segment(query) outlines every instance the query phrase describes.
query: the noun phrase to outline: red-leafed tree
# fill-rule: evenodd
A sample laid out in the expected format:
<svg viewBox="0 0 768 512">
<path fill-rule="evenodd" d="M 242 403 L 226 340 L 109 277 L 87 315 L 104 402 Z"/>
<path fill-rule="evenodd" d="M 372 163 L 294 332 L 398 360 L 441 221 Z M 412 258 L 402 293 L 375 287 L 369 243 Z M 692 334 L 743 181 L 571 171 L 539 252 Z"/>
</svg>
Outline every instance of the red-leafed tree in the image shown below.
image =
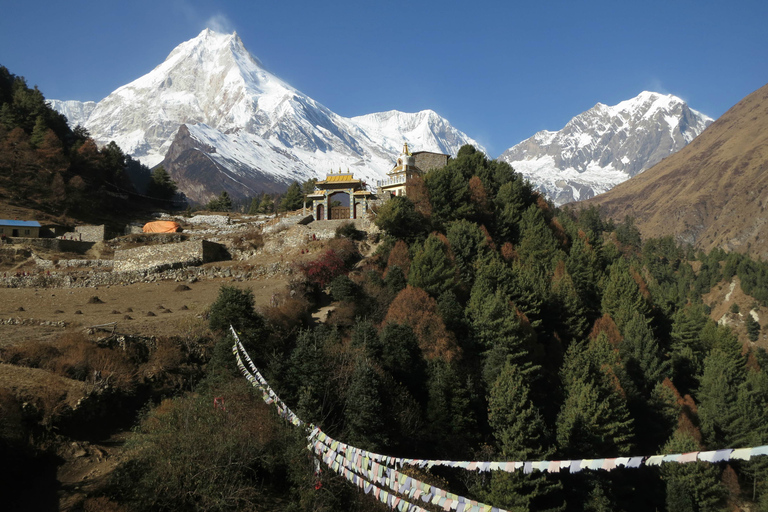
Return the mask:
<svg viewBox="0 0 768 512">
<path fill-rule="evenodd" d="M 419 346 L 424 356 L 427 360 L 439 358 L 449 362 L 459 355 L 460 350 L 452 334 L 447 330 L 443 321 L 438 312 L 437 301 L 423 290 L 408 285 L 395 298 L 391 304 L 383 323 L 395 323 L 409 325 L 419 339 Z"/>
</svg>

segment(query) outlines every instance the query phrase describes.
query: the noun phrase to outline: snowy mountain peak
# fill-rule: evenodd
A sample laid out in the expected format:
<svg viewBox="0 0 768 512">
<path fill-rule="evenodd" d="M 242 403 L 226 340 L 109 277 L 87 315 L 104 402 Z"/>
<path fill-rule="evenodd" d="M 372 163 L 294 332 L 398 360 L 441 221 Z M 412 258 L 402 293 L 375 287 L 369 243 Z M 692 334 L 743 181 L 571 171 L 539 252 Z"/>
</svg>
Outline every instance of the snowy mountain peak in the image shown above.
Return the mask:
<svg viewBox="0 0 768 512">
<path fill-rule="evenodd" d="M 180 184 L 180 188 L 194 201 L 205 202 L 225 189 L 234 197 L 253 195 L 263 190 L 281 190 L 291 181 L 323 176 L 329 168 L 347 168 L 369 183 L 384 178 L 405 141 L 414 149 L 455 154 L 463 144 L 479 145 L 431 110 L 411 114 L 393 111 L 352 118 L 341 117 L 265 70 L 261 62 L 250 54 L 236 33 L 223 34 L 205 28 L 197 37 L 178 45 L 162 63 L 145 75 L 119 88 L 93 107 L 89 114 L 82 108 L 83 123 L 100 145 L 113 140 L 125 151 L 151 167 L 162 162 Z M 72 104 L 69 111 L 80 112 Z"/>
<path fill-rule="evenodd" d="M 662 159 L 682 148 L 713 122 L 711 118 L 692 109 L 678 97 L 643 90 L 638 96 L 609 107 L 601 103 L 571 119 L 561 131 L 543 131 L 507 150 L 498 158 L 509 163 L 531 181 L 557 204 L 588 198 L 605 191 L 650 167 Z"/>
</svg>

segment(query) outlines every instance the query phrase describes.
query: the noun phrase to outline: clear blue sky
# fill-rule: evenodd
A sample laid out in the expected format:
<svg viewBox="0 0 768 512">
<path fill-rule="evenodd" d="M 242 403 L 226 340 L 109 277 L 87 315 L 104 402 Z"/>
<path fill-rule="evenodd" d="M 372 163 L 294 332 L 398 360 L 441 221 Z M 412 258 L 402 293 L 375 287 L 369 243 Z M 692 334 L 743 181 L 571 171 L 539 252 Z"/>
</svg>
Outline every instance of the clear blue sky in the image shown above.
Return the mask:
<svg viewBox="0 0 768 512">
<path fill-rule="evenodd" d="M 394 109 L 410 112 L 431 108 L 486 147 L 492 157 L 542 129 L 559 130 L 569 119 L 600 102 L 611 105 L 648 90 L 675 94 L 688 102 L 691 107 L 716 118 L 749 93 L 768 83 L 768 0 L 562 1 L 531 2 L 501 1 L 334 1 L 248 0 L 221 2 L 190 0 L 133 0 L 129 2 L 43 1 L 6 1 L 0 16 L 0 64 L 38 86 L 47 98 L 97 101 L 160 64 L 175 46 L 196 36 L 203 28 L 238 32 L 246 47 L 272 72 L 343 117 Z"/>
</svg>

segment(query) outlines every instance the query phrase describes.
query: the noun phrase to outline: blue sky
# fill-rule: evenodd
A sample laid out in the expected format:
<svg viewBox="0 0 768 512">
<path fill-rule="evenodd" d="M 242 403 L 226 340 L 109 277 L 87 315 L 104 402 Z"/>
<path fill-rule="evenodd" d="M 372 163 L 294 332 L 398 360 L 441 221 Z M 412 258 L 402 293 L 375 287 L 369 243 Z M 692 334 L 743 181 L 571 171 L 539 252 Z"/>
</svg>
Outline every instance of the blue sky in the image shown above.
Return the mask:
<svg viewBox="0 0 768 512">
<path fill-rule="evenodd" d="M 42 90 L 47 98 L 97 101 L 160 64 L 174 47 L 207 27 L 221 31 L 237 31 L 247 48 L 275 74 L 340 115 L 351 116 L 393 109 L 410 112 L 431 108 L 486 147 L 492 157 L 542 129 L 559 130 L 572 117 L 600 102 L 612 105 L 648 90 L 674 94 L 686 100 L 691 107 L 715 118 L 768 81 L 768 2 L 764 0 L 568 1 L 526 2 L 504 1 L 414 1 L 408 2 L 252 0 L 217 2 L 187 0 L 112 2 L 6 0 L 0 20 L 0 64 Z"/>
</svg>

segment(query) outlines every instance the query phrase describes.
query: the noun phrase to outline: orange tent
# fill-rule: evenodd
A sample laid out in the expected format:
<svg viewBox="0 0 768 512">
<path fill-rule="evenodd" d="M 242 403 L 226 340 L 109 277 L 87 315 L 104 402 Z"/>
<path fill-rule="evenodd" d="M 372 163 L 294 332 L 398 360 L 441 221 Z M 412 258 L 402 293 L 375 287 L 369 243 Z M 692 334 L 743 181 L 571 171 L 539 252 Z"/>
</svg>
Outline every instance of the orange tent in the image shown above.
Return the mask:
<svg viewBox="0 0 768 512">
<path fill-rule="evenodd" d="M 171 233 L 180 232 L 181 228 L 179 224 L 175 222 L 171 221 L 155 221 L 146 223 L 143 227 L 143 232 L 148 233 Z"/>
</svg>

